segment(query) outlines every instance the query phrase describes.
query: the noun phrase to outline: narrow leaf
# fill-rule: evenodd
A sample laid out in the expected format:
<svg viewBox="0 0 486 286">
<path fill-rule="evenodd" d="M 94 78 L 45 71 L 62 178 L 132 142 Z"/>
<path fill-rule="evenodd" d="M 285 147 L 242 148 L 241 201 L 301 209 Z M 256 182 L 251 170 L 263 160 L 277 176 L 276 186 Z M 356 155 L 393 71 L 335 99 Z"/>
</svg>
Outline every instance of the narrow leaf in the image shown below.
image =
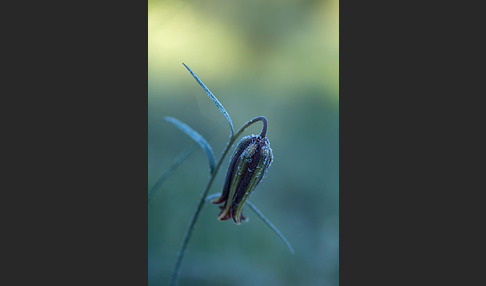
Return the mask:
<svg viewBox="0 0 486 286">
<path fill-rule="evenodd" d="M 210 195 L 205 198 L 205 202 L 207 202 L 211 200 L 215 199 L 220 196 L 220 193 L 216 193 L 211 195 Z"/>
<path fill-rule="evenodd" d="M 268 219 L 259 211 L 257 207 L 248 200 L 247 199 L 246 203 L 257 215 L 260 219 L 262 219 L 265 224 L 271 228 L 286 245 L 291 253 L 294 254 L 294 249 L 285 237 Z M 220 194 L 216 193 L 206 197 L 205 201 L 207 202 L 216 198 L 220 196 Z"/>
<path fill-rule="evenodd" d="M 193 144 L 195 145 L 188 149 L 187 149 L 177 157 L 169 167 L 160 177 L 149 191 L 148 194 L 148 201 L 150 201 L 154 196 L 157 190 L 159 190 L 161 185 L 174 170 L 186 159 L 195 151 L 201 147 L 197 144 Z"/>
<path fill-rule="evenodd" d="M 207 141 L 202 136 L 187 125 L 179 120 L 172 117 L 164 117 L 164 120 L 168 122 L 173 124 L 182 131 L 184 132 L 200 145 L 206 153 L 209 161 L 210 169 L 210 173 L 212 174 L 215 168 L 215 159 L 213 151 L 211 147 Z"/>
<path fill-rule="evenodd" d="M 189 147 L 180 154 L 164 172 L 149 191 L 148 194 L 148 201 L 150 202 L 154 195 L 159 190 L 161 186 L 171 173 L 191 155 L 200 148 L 200 144 L 196 143 L 194 145 Z M 224 124 L 220 124 L 215 128 L 208 134 L 206 134 L 206 138 L 210 138 L 214 136 L 222 126 Z"/>
<path fill-rule="evenodd" d="M 268 226 L 273 230 L 286 245 L 292 254 L 294 254 L 294 250 L 283 234 L 260 212 L 256 207 L 256 206 L 249 201 L 247 199 L 246 203 L 264 222 Z"/>
<path fill-rule="evenodd" d="M 232 122 L 230 116 L 219 101 L 212 93 L 204 84 L 192 71 L 188 66 L 183 63 L 183 64 L 188 70 L 191 74 L 196 80 L 202 88 L 207 94 L 210 98 L 213 101 L 229 123 L 231 131 L 230 132 L 230 138 L 232 138 L 234 134 L 234 130 Z"/>
</svg>

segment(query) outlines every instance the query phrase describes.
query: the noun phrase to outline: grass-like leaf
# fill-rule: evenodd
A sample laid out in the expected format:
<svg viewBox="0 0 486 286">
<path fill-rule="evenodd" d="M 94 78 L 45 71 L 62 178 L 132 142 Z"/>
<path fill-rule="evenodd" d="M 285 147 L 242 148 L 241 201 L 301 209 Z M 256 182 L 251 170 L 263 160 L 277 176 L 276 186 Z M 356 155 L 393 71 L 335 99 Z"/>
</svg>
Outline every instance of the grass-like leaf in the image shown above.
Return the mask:
<svg viewBox="0 0 486 286">
<path fill-rule="evenodd" d="M 162 184 L 173 171 L 184 161 L 194 152 L 200 147 L 199 144 L 194 144 L 193 146 L 186 150 L 182 152 L 164 172 L 149 191 L 148 194 L 148 201 L 150 201 L 158 190 L 159 190 Z"/>
<path fill-rule="evenodd" d="M 291 253 L 294 254 L 294 249 L 285 237 L 268 219 L 259 211 L 257 207 L 248 200 L 247 199 L 246 203 L 257 215 L 260 219 L 262 219 L 264 223 L 274 231 L 278 236 L 286 245 Z M 215 199 L 221 195 L 217 193 L 207 196 L 207 197 L 205 201 L 207 202 L 211 200 Z"/>
<path fill-rule="evenodd" d="M 214 199 L 218 198 L 220 195 L 219 193 L 214 193 L 216 194 L 209 195 L 206 197 L 205 202 L 207 202 Z"/>
<path fill-rule="evenodd" d="M 214 154 L 212 149 L 208 142 L 205 140 L 203 136 L 202 136 L 187 125 L 184 123 L 175 118 L 171 117 L 164 117 L 164 120 L 168 122 L 173 124 L 182 131 L 184 132 L 200 145 L 206 153 L 207 155 L 210 167 L 210 173 L 213 174 L 216 165 L 215 160 Z"/>
<path fill-rule="evenodd" d="M 207 94 L 210 98 L 213 101 L 229 123 L 231 131 L 230 132 L 230 138 L 232 138 L 234 134 L 234 130 L 232 122 L 230 116 L 219 101 L 212 93 L 204 84 L 192 71 L 188 66 L 183 63 L 183 64 L 188 70 L 191 74 L 196 80 L 202 88 Z"/>
<path fill-rule="evenodd" d="M 201 146 L 196 142 L 193 146 L 189 147 L 180 154 L 164 172 L 149 191 L 148 194 L 148 200 L 149 202 L 160 188 L 163 183 L 174 170 L 181 164 L 192 154 Z M 211 131 L 212 132 L 206 135 L 207 139 L 213 137 L 217 131 L 221 128 L 222 124 L 221 125 Z"/>
<path fill-rule="evenodd" d="M 294 250 L 290 243 L 289 243 L 285 237 L 269 220 L 258 210 L 256 206 L 249 201 L 247 199 L 246 203 L 257 215 L 261 219 L 262 219 L 264 223 L 274 231 L 278 236 L 286 245 L 292 254 L 294 254 Z"/>
</svg>

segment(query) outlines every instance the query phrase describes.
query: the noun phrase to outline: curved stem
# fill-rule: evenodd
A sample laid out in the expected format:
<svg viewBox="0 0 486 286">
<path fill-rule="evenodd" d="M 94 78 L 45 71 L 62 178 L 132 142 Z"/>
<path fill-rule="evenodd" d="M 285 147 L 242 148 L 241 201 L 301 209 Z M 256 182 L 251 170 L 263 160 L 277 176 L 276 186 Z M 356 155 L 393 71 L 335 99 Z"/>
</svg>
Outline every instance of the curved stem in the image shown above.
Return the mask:
<svg viewBox="0 0 486 286">
<path fill-rule="evenodd" d="M 170 286 L 176 286 L 178 282 L 182 260 L 186 251 L 187 247 L 189 241 L 196 222 L 200 212 L 204 204 L 206 197 L 211 186 L 223 161 L 224 158 L 230 149 L 236 138 L 240 136 L 242 132 L 252 124 L 258 121 L 263 121 L 263 128 L 260 136 L 266 136 L 267 126 L 267 121 L 264 116 L 260 116 L 252 119 L 244 124 L 230 139 L 227 144 L 225 149 L 214 170 L 210 177 L 209 181 L 201 195 L 195 212 L 190 222 L 189 227 L 185 235 L 180 249 L 177 256 L 177 259 L 171 278 Z"/>
<path fill-rule="evenodd" d="M 259 121 L 257 120 L 261 120 L 263 123 L 263 127 L 260 135 L 262 138 L 266 136 L 267 128 L 267 121 L 265 117 L 264 116 L 261 116 L 257 117 L 251 120 L 256 120 L 253 122 Z"/>
</svg>

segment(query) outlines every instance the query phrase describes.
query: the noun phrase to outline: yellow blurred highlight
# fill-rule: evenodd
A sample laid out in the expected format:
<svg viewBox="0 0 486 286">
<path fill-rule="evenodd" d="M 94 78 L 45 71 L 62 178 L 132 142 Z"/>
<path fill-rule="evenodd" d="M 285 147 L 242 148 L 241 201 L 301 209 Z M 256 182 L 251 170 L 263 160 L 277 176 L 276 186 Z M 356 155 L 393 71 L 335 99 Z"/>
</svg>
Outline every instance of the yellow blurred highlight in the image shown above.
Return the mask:
<svg viewBox="0 0 486 286">
<path fill-rule="evenodd" d="M 339 0 L 323 1 L 322 2 L 308 12 L 303 21 L 289 31 L 284 31 L 277 39 L 276 43 L 266 47 L 265 56 L 260 55 L 257 46 L 258 42 L 252 42 L 242 25 L 232 25 L 217 15 L 209 17 L 207 11 L 200 11 L 196 5 L 179 1 L 149 2 L 148 19 L 148 57 L 149 79 L 155 86 L 165 84 L 179 85 L 188 83 L 187 72 L 180 63 L 185 62 L 202 80 L 218 84 L 234 82 L 236 78 L 241 77 L 249 80 L 248 85 L 259 84 L 265 90 L 276 89 L 275 82 L 281 90 L 298 89 L 303 86 L 319 87 L 338 104 L 339 89 Z M 279 96 L 297 96 L 283 91 Z M 161 94 L 157 96 L 170 96 Z"/>
<path fill-rule="evenodd" d="M 148 19 L 148 58 L 149 76 L 160 77 L 160 76 L 181 77 L 184 82 L 188 80 L 185 69 L 182 65 L 182 61 L 196 70 L 198 74 L 214 77 L 225 78 L 229 67 L 238 67 L 242 65 L 243 60 L 246 56 L 245 46 L 240 40 L 237 35 L 221 24 L 196 12 L 191 6 L 181 2 L 170 2 L 149 6 Z"/>
</svg>

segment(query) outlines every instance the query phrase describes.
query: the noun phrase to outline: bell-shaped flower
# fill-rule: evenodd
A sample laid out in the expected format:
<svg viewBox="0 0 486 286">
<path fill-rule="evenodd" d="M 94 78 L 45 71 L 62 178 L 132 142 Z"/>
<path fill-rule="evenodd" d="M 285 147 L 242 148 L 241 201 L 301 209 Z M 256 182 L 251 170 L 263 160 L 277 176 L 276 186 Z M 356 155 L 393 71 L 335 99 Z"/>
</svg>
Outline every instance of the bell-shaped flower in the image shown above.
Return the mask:
<svg viewBox="0 0 486 286">
<path fill-rule="evenodd" d="M 221 196 L 218 199 L 211 201 L 215 204 L 223 203 L 218 219 L 223 221 L 232 218 L 237 225 L 242 221 L 246 220 L 242 213 L 242 207 L 247 199 L 264 176 L 273 159 L 273 156 L 268 139 L 260 134 L 243 137 L 237 145 L 234 153 L 231 159 L 227 173 L 225 182 Z"/>
</svg>

